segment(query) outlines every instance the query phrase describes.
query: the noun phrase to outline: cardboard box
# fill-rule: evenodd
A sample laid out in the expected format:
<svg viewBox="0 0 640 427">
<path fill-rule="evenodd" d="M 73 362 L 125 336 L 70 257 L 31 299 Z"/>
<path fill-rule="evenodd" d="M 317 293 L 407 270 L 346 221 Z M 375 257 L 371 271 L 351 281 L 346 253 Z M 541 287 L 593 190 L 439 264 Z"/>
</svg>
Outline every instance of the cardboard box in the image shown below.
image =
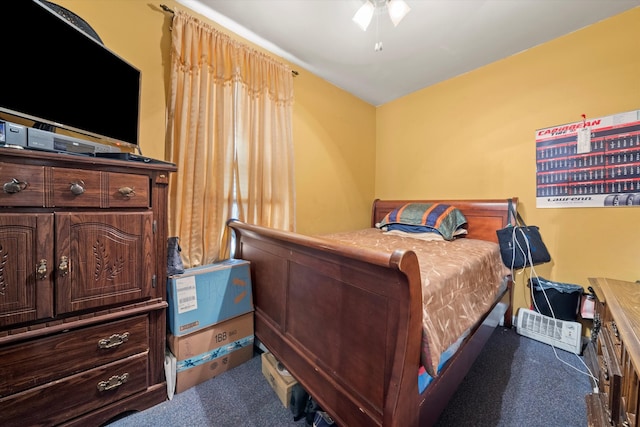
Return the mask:
<svg viewBox="0 0 640 427">
<path fill-rule="evenodd" d="M 180 393 L 192 387 L 218 375 L 251 359 L 253 352 L 254 333 L 253 312 L 246 314 L 188 334 L 179 336 L 168 334 L 167 342 L 172 354 L 176 357 L 176 393 Z"/>
<path fill-rule="evenodd" d="M 254 311 L 250 273 L 250 262 L 243 260 L 231 259 L 219 263 L 188 269 L 183 274 L 169 276 L 167 286 L 168 306 L 168 327 L 170 332 L 176 336 L 187 334 L 240 315 Z"/>
<path fill-rule="evenodd" d="M 291 393 L 293 386 L 298 383 L 293 376 L 282 375 L 277 368 L 278 362 L 272 353 L 266 352 L 261 355 L 262 369 L 262 373 L 276 393 L 279 399 L 286 409 L 290 406 Z"/>
</svg>

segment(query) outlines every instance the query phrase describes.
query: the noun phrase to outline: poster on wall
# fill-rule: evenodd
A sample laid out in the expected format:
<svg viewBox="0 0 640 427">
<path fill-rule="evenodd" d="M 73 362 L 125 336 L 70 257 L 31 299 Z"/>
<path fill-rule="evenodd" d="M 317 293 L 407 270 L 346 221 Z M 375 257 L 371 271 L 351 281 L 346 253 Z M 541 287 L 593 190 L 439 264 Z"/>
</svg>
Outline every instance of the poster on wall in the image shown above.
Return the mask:
<svg viewBox="0 0 640 427">
<path fill-rule="evenodd" d="M 627 112 L 594 119 L 583 117 L 582 121 L 536 130 L 536 207 L 542 208 L 601 207 L 634 206 L 640 207 L 640 110 Z"/>
</svg>

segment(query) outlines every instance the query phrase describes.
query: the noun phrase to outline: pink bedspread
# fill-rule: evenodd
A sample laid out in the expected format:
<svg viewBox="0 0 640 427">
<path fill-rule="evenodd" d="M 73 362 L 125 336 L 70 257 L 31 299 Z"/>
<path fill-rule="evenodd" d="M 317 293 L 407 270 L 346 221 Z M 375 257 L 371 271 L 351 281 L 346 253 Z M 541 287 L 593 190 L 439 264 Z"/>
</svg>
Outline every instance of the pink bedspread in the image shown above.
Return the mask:
<svg viewBox="0 0 640 427">
<path fill-rule="evenodd" d="M 423 295 L 423 325 L 422 362 L 428 373 L 434 377 L 437 373 L 441 355 L 476 323 L 488 310 L 497 297 L 505 276 L 509 274 L 509 270 L 503 265 L 497 243 L 465 238 L 460 238 L 453 241 L 426 241 L 408 237 L 387 234 L 375 228 L 329 234 L 321 237 L 337 240 L 345 244 L 389 252 L 400 249 L 414 251 L 419 258 Z"/>
</svg>

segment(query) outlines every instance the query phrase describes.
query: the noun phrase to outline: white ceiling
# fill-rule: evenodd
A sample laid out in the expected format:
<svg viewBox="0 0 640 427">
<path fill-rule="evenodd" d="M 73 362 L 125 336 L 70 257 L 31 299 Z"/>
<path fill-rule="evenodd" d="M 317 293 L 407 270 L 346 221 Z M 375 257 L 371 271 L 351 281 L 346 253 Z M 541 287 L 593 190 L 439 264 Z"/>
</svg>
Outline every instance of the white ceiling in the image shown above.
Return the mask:
<svg viewBox="0 0 640 427">
<path fill-rule="evenodd" d="M 176 0 L 179 4 L 203 15 L 252 42 L 267 49 L 299 67 L 298 71 L 308 70 L 374 106 L 378 106 L 420 89 L 462 74 L 582 28 L 640 5 L 640 0 L 406 0 L 412 10 L 395 29 L 387 14 L 377 14 L 365 33 L 351 19 L 364 0 Z M 383 42 L 383 51 L 374 52 L 374 43 Z"/>
</svg>

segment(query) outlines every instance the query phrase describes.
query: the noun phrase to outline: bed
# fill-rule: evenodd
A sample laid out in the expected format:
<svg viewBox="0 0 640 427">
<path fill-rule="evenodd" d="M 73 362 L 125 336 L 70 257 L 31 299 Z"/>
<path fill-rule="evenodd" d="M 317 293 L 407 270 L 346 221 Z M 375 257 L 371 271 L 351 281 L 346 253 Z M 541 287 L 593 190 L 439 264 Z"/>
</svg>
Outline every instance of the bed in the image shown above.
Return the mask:
<svg viewBox="0 0 640 427">
<path fill-rule="evenodd" d="M 292 374 L 339 426 L 404 426 L 433 426 L 495 328 L 495 324 L 487 321 L 499 306 L 504 306 L 504 326 L 511 326 L 511 280 L 505 267 L 501 282 L 482 312 L 476 315 L 449 354 L 438 365 L 437 372 L 430 371 L 428 386 L 420 392 L 419 373 L 425 369 L 424 328 L 422 278 L 418 256 L 414 250 L 397 249 L 389 251 L 361 247 L 350 242 L 344 233 L 316 237 L 251 225 L 231 219 L 228 224 L 235 234 L 235 258 L 250 260 L 255 310 L 255 336 Z M 509 220 L 507 199 L 490 200 L 374 200 L 372 211 L 371 228 L 385 235 L 375 227 L 393 210 L 410 203 L 436 203 L 454 206 L 466 217 L 466 236 L 453 242 L 471 239 L 496 248 L 496 230 L 505 226 Z"/>
</svg>

